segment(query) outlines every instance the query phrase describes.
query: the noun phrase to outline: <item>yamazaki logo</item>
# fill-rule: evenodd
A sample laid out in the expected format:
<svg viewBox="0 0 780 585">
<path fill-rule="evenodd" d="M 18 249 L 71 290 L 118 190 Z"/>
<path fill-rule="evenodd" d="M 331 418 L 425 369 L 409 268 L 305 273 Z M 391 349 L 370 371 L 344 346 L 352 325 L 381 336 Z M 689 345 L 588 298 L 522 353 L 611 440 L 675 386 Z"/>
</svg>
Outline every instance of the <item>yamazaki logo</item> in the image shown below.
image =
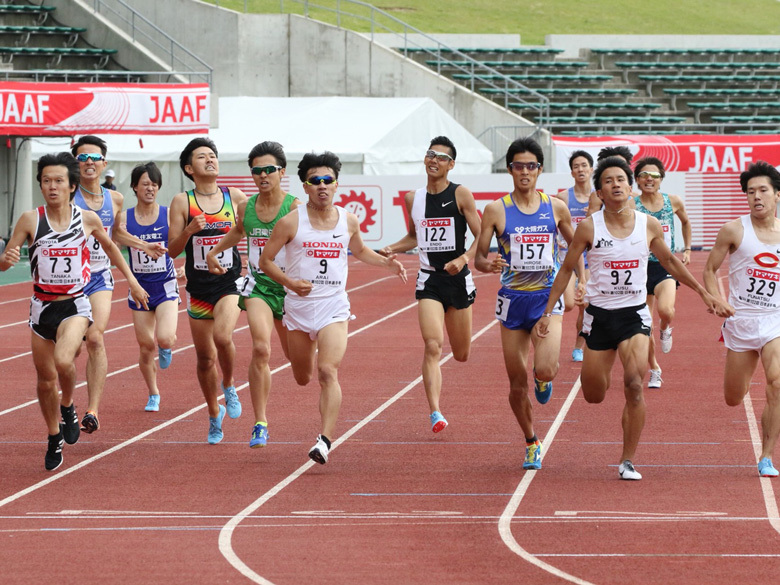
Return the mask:
<svg viewBox="0 0 780 585">
<path fill-rule="evenodd" d="M 548 243 L 550 240 L 550 234 L 546 234 L 534 235 L 525 234 L 520 236 L 520 241 L 524 243 Z"/>
<path fill-rule="evenodd" d="M 607 269 L 613 269 L 617 270 L 626 269 L 635 269 L 639 267 L 639 260 L 629 260 L 627 261 L 610 261 L 604 262 L 604 267 Z"/>
<path fill-rule="evenodd" d="M 755 256 L 754 257 L 754 261 L 760 266 L 767 268 L 772 268 L 776 267 L 780 263 L 780 259 L 775 255 L 768 252 L 764 252 Z"/>
<path fill-rule="evenodd" d="M 451 218 L 446 218 L 444 219 L 432 219 L 422 220 L 420 223 L 422 227 L 445 227 L 451 225 L 452 221 Z"/>
<path fill-rule="evenodd" d="M 311 258 L 339 259 L 341 252 L 338 250 L 321 250 L 307 250 L 306 255 Z"/>
<path fill-rule="evenodd" d="M 43 248 L 41 251 L 42 256 L 47 257 L 67 257 L 71 256 L 74 257 L 78 255 L 78 248 Z"/>
<path fill-rule="evenodd" d="M 780 273 L 773 272 L 759 269 L 753 269 L 749 268 L 747 271 L 747 275 L 757 278 L 770 281 L 776 281 L 780 282 Z"/>
<path fill-rule="evenodd" d="M 251 238 L 251 245 L 257 247 L 264 247 L 268 239 L 269 238 Z"/>
</svg>

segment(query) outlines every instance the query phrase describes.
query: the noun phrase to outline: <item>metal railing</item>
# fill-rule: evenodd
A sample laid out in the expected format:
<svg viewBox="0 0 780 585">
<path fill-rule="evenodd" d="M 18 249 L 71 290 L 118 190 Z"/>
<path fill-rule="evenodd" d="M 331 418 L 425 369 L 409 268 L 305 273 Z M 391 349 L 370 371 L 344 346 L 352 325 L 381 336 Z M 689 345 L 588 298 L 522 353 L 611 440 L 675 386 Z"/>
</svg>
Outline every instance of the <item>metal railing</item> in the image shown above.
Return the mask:
<svg viewBox="0 0 780 585">
<path fill-rule="evenodd" d="M 331 7 L 306 0 L 279 0 L 280 13 L 293 12 L 297 6 L 304 17 L 311 18 L 318 12 L 325 16 L 324 22 L 335 20 L 335 25 L 342 29 L 347 23 L 354 29 L 367 24 L 371 40 L 379 33 L 391 34 L 404 41 L 397 49 L 407 57 L 410 49 L 419 50 L 437 60 L 436 72 L 440 74 L 444 66 L 453 72 L 470 75 L 468 86 L 474 92 L 477 81 L 482 87 L 488 87 L 498 91 L 506 108 L 512 103 L 535 112 L 535 124 L 543 128 L 550 114 L 548 97 L 489 66 L 419 30 L 396 17 L 370 4 L 356 0 L 331 0 Z M 241 0 L 211 0 L 216 6 L 235 10 L 242 4 Z M 248 12 L 249 0 L 243 0 L 243 11 Z M 349 6 L 354 12 L 345 10 L 344 5 Z M 421 38 L 426 45 L 415 40 Z M 409 35 L 414 35 L 414 41 Z"/>
<path fill-rule="evenodd" d="M 213 71 L 212 67 L 122 0 L 90 0 L 94 12 L 103 16 L 112 22 L 118 28 L 130 36 L 133 41 L 144 45 L 166 61 L 171 68 L 170 75 L 183 75 L 192 82 L 196 81 L 205 82 L 211 85 Z"/>
<path fill-rule="evenodd" d="M 92 83 L 107 82 L 115 82 L 136 83 L 142 80 L 146 82 L 161 83 L 179 83 L 183 81 L 187 83 L 203 83 L 202 73 L 187 71 L 136 71 L 114 70 L 80 70 L 46 69 L 44 70 L 0 70 L 0 80 L 7 81 L 27 81 L 42 82 L 54 80 L 64 82 L 88 82 Z"/>
</svg>

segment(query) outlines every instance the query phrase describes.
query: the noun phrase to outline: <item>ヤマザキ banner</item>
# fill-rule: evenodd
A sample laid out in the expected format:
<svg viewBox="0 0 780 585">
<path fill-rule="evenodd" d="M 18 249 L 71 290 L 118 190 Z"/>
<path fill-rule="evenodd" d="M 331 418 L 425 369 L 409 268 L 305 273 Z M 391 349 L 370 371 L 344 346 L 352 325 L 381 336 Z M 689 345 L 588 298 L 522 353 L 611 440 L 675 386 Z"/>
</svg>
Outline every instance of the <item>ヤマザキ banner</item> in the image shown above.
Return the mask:
<svg viewBox="0 0 780 585">
<path fill-rule="evenodd" d="M 180 134 L 207 133 L 209 126 L 209 84 L 51 83 L 8 83 L 0 84 L 0 135 L 39 136 L 66 136 L 89 133 L 110 134 Z"/>
</svg>

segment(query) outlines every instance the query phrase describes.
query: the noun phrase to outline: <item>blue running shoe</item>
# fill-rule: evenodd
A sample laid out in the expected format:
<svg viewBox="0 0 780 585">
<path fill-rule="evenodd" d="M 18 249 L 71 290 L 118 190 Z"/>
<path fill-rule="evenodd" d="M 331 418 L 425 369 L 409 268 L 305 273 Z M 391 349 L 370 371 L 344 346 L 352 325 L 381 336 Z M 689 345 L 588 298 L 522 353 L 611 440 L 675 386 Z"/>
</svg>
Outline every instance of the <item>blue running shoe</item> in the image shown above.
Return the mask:
<svg viewBox="0 0 780 585">
<path fill-rule="evenodd" d="M 545 382 L 540 380 L 535 377 L 535 371 L 534 374 L 535 394 L 537 401 L 541 404 L 546 404 L 550 399 L 552 395 L 553 387 L 552 381 Z"/>
<path fill-rule="evenodd" d="M 145 407 L 145 411 L 150 412 L 158 412 L 160 403 L 160 395 L 149 395 L 147 404 Z"/>
<path fill-rule="evenodd" d="M 225 407 L 219 404 L 219 415 L 215 418 L 209 417 L 209 421 L 208 444 L 218 444 L 223 438 L 222 423 L 226 413 Z"/>
<path fill-rule="evenodd" d="M 266 446 L 268 438 L 268 430 L 267 425 L 256 424 L 253 429 L 251 438 L 249 444 L 250 448 L 261 448 Z"/>
<path fill-rule="evenodd" d="M 536 470 L 541 469 L 541 465 L 542 445 L 540 441 L 536 441 L 535 443 L 526 446 L 526 450 L 525 459 L 523 465 L 523 469 L 532 469 Z"/>
<path fill-rule="evenodd" d="M 579 348 L 575 348 L 572 352 L 572 361 L 575 362 L 582 362 L 584 357 L 584 354 L 583 349 Z"/>
<path fill-rule="evenodd" d="M 432 430 L 435 434 L 445 429 L 448 425 L 447 421 L 439 411 L 435 411 L 430 415 L 430 419 L 432 426 Z"/>
<path fill-rule="evenodd" d="M 166 369 L 170 366 L 172 359 L 172 350 L 168 349 L 158 348 L 159 365 L 161 369 Z"/>
<path fill-rule="evenodd" d="M 225 397 L 225 404 L 228 416 L 232 419 L 238 418 L 242 413 L 242 406 L 238 398 L 235 387 L 232 385 L 226 388 L 222 385 L 222 389 Z"/>
<path fill-rule="evenodd" d="M 773 464 L 770 458 L 762 458 L 758 464 L 758 469 L 760 477 L 767 477 L 772 478 L 777 477 L 780 473 L 778 470 L 773 467 Z"/>
</svg>

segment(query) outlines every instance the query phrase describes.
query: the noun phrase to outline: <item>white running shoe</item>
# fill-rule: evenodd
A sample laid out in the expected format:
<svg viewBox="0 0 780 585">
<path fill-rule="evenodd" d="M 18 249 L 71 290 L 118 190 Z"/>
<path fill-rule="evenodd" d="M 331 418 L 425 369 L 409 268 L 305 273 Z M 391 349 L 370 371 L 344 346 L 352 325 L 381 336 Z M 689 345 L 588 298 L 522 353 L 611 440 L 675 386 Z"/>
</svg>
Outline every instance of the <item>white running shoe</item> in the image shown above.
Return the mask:
<svg viewBox="0 0 780 585">
<path fill-rule="evenodd" d="M 662 375 L 662 369 L 650 369 L 650 376 L 648 384 L 648 388 L 661 388 L 662 382 L 661 373 Z"/>
<path fill-rule="evenodd" d="M 318 463 L 322 464 L 326 464 L 328 460 L 329 449 L 326 443 L 325 443 L 320 435 L 318 435 L 317 440 L 315 444 L 311 449 L 308 454 L 311 459 Z"/>
<path fill-rule="evenodd" d="M 669 327 L 666 329 L 660 329 L 660 340 L 661 348 L 663 353 L 668 353 L 671 351 L 673 342 L 672 335 L 673 327 Z"/>
<path fill-rule="evenodd" d="M 642 480 L 642 475 L 634 469 L 633 463 L 629 460 L 625 460 L 620 464 L 619 469 L 619 474 L 621 479 L 626 480 Z"/>
</svg>

